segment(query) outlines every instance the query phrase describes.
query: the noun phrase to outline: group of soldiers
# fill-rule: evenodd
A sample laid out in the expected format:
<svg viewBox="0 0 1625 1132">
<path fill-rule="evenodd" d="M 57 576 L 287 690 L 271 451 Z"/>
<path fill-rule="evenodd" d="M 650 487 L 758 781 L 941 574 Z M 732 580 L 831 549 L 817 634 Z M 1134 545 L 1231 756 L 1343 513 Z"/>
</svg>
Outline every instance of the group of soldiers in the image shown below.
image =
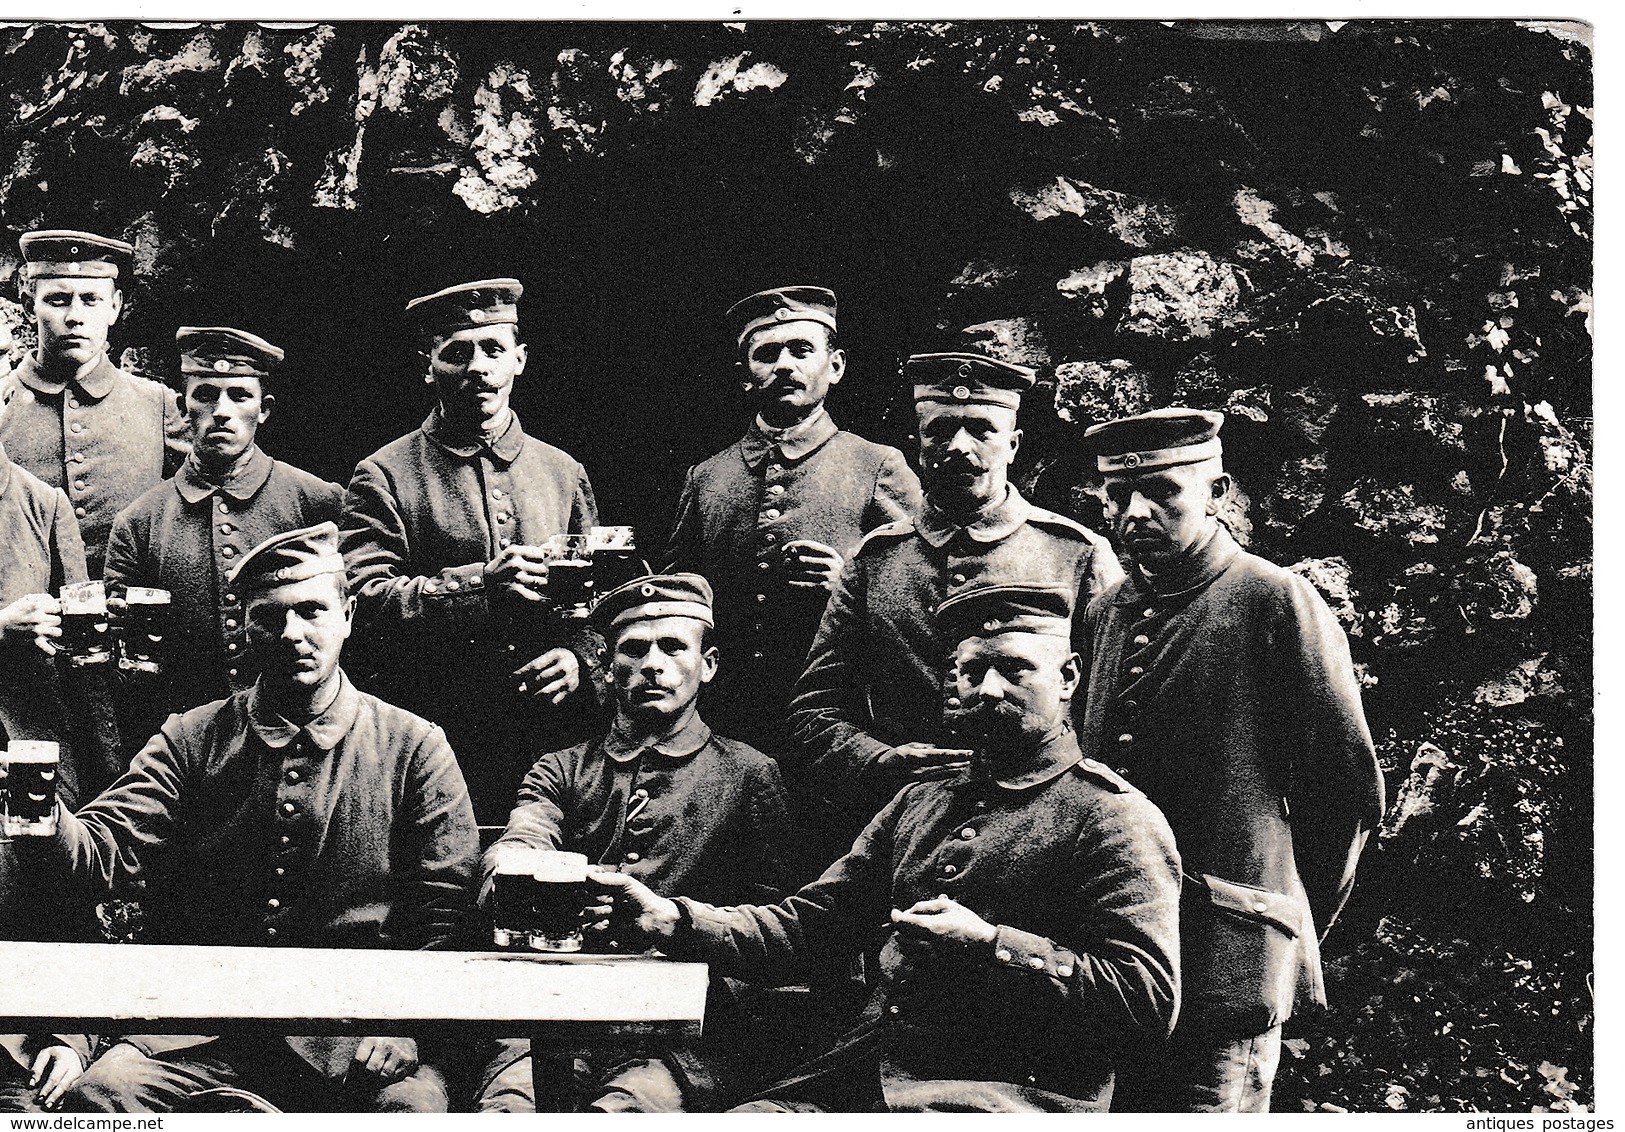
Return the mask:
<svg viewBox="0 0 1625 1132">
<path fill-rule="evenodd" d="M 1025 500 L 1008 478 L 1032 370 L 976 353 L 919 353 L 904 364 L 918 415 L 918 460 L 838 428 L 824 402 L 846 371 L 832 292 L 797 285 L 755 293 L 728 310 L 739 389 L 754 418 L 739 441 L 690 469 L 659 569 L 600 594 L 584 618 L 550 600 L 548 540 L 595 527 L 598 507 L 583 465 L 527 434 L 508 401 L 526 366 L 516 280 L 487 278 L 409 302 L 434 402 L 423 425 L 362 460 L 344 489 L 263 453 L 255 435 L 272 410 L 282 350 L 241 328 L 180 327 L 178 391 L 117 369 L 106 352 L 134 261 L 130 244 L 84 232 L 39 231 L 20 241 L 39 347 L 0 382 L 0 723 L 8 739 L 55 740 L 62 751 L 55 834 L 0 844 L 0 937 L 94 939 L 81 911 L 135 881 L 153 942 L 309 947 L 470 948 L 489 940 L 491 877 L 506 857 L 538 850 L 575 850 L 593 862 L 587 946 L 706 961 L 713 974 L 704 1035 L 694 1046 L 551 1057 L 538 1074 L 525 1042 L 452 1043 L 443 1038 L 20 1034 L 0 1038 L 0 1110 L 169 1111 L 223 1090 L 306 1111 L 535 1111 L 534 1079 L 553 1080 L 543 1106 L 605 1110 L 1263 1110 L 1294 1005 L 1324 1002 L 1318 943 L 1341 909 L 1384 794 L 1343 631 L 1307 581 L 1241 549 L 1219 518 L 1229 489 L 1216 412 L 1169 407 L 1089 429 L 1115 542 Z M 123 632 L 132 586 L 171 593 L 161 674 L 71 665 L 61 648 L 63 584 L 104 580 L 113 635 Z M 744 1004 L 753 985 L 809 987 L 808 1061 L 768 1071 Z M 506 827 L 481 857 L 478 825 Z"/>
</svg>

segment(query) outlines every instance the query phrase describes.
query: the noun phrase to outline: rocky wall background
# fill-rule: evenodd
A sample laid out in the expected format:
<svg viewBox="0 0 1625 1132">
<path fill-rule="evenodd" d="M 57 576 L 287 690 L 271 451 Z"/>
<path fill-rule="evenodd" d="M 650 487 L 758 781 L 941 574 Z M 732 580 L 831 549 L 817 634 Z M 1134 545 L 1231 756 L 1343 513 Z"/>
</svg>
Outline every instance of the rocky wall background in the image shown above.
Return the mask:
<svg viewBox="0 0 1625 1132">
<path fill-rule="evenodd" d="M 115 339 L 130 366 L 168 377 L 177 323 L 238 324 L 286 347 L 290 361 L 266 447 L 332 478 L 422 418 L 428 395 L 399 313 L 407 298 L 469 277 L 519 276 L 530 364 L 515 402 L 529 428 L 584 460 L 608 521 L 632 522 L 659 544 L 685 467 L 734 439 L 745 423 L 727 380 L 733 345 L 720 316 L 732 300 L 766 285 L 803 281 L 837 289 L 851 370 L 831 406 L 845 426 L 906 447 L 911 411 L 895 380 L 902 356 L 969 343 L 1038 367 L 1019 476 L 1035 499 L 1098 527 L 1099 506 L 1078 438 L 1097 419 L 1174 402 L 1226 410 L 1226 455 L 1239 481 L 1230 524 L 1251 549 L 1306 573 L 1339 612 L 1360 665 L 1392 803 L 1351 905 L 1327 942 L 1334 1012 L 1291 1024 L 1276 1107 L 1355 1110 L 1578 1109 L 1592 1102 L 1591 55 L 1582 27 L 1491 22 L 1192 24 L 975 22 L 955 24 L 666 24 L 6 25 L 0 31 L 0 282 L 16 274 L 15 234 L 33 227 L 87 227 L 139 241 L 140 278 Z M 0 316 L 24 350 L 32 333 L 8 285 Z"/>
</svg>

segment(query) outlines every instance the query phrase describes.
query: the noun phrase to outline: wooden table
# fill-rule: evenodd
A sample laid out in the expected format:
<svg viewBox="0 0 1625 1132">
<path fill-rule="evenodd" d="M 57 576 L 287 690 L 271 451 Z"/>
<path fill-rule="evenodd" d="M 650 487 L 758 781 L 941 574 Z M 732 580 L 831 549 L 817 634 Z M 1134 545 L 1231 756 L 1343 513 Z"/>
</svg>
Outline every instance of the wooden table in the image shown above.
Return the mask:
<svg viewBox="0 0 1625 1132">
<path fill-rule="evenodd" d="M 0 1026 L 6 1032 L 43 1030 L 100 1033 L 207 1033 L 253 1026 L 278 1033 L 383 1035 L 475 1030 L 488 1036 L 530 1036 L 538 1048 L 552 1051 L 631 1042 L 678 1044 L 700 1036 L 708 981 L 706 965 L 642 956 L 562 955 L 509 952 L 398 951 L 150 945 L 0 943 Z"/>
</svg>

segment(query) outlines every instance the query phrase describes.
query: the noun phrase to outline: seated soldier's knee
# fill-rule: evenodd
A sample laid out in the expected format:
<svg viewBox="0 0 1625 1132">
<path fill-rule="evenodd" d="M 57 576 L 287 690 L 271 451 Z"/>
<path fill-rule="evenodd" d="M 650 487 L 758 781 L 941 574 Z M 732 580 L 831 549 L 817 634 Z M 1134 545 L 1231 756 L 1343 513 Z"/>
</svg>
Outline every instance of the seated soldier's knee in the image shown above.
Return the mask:
<svg viewBox="0 0 1625 1132">
<path fill-rule="evenodd" d="M 681 1084 L 672 1069 L 659 1059 L 647 1059 L 629 1063 L 619 1068 L 603 1083 L 600 1094 L 588 1107 L 589 1111 L 614 1112 L 674 1113 L 685 1111 Z"/>
</svg>

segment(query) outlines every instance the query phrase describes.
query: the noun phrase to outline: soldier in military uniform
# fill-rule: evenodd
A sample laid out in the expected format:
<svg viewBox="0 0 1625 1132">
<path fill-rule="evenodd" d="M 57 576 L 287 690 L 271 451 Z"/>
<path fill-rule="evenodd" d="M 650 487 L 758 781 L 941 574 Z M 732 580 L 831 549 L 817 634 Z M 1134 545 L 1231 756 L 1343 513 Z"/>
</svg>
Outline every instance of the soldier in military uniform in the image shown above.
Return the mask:
<svg viewBox="0 0 1625 1132">
<path fill-rule="evenodd" d="M 791 725 L 802 760 L 845 820 L 830 838 L 849 837 L 908 781 L 954 771 L 968 755 L 943 722 L 959 705 L 952 674 L 953 644 L 937 637 L 931 612 L 948 597 L 982 585 L 1063 580 L 1077 591 L 1080 607 L 1122 574 L 1106 541 L 1073 520 L 1030 505 L 1008 480 L 1008 469 L 1022 438 L 1016 423 L 1022 392 L 1034 384 L 1034 371 L 974 353 L 918 354 L 904 364 L 916 401 L 925 505 L 918 520 L 893 523 L 873 531 L 850 559 L 829 602 L 792 702 Z"/>
<path fill-rule="evenodd" d="M 1107 761 L 1162 808 L 1178 840 L 1187 879 L 1182 921 L 1184 1002 L 1172 1049 L 1145 1063 L 1127 1098 L 1134 1107 L 1154 1111 L 1265 1111 L 1279 1054 L 1281 1025 L 1297 1002 L 1325 1003 L 1318 944 L 1350 891 L 1359 852 L 1382 811 L 1383 789 L 1344 632 L 1308 581 L 1242 550 L 1217 517 L 1231 481 L 1223 469 L 1220 413 L 1170 407 L 1097 426 L 1085 433 L 1104 477 L 1106 512 L 1132 565 L 1128 577 L 1088 609 L 1084 651 L 1088 691 L 1078 731 L 1085 754 Z"/>
<path fill-rule="evenodd" d="M 110 538 L 104 577 L 110 587 L 153 587 L 170 591 L 160 677 L 132 671 L 125 679 L 119 695 L 127 749 L 135 750 L 168 715 L 251 687 L 256 675 L 247 656 L 248 628 L 242 595 L 224 582 L 246 550 L 275 534 L 338 519 L 342 488 L 265 454 L 257 444 L 258 430 L 270 416 L 276 397 L 266 389 L 284 351 L 253 334 L 230 327 L 180 327 L 176 336 L 192 452 L 176 476 L 144 493 L 118 516 Z M 123 601 L 115 595 L 109 609 L 122 611 Z"/>
<path fill-rule="evenodd" d="M 626 874 L 590 874 L 590 879 L 613 892 L 614 915 L 648 933 L 674 958 L 705 960 L 719 973 L 775 982 L 796 976 L 820 953 L 863 951 L 880 941 L 880 978 L 862 1022 L 836 1046 L 744 1107 L 754 1111 L 1098 1111 L 1109 1107 L 1116 1065 L 1136 1042 L 1165 1036 L 1177 1012 L 1179 861 L 1167 823 L 1143 795 L 1096 761 L 1081 758 L 1066 712 L 1081 677 L 1067 618 L 1076 590 L 1069 581 L 1045 586 L 985 585 L 962 591 L 941 604 L 939 639 L 957 642 L 954 666 L 961 730 L 971 744 L 969 763 L 953 779 L 909 782 L 822 877 L 778 904 L 715 907 L 685 896 L 666 900 Z"/>
<path fill-rule="evenodd" d="M 504 821 L 529 765 L 526 737 L 539 732 L 566 746 L 594 725 L 602 691 L 602 640 L 583 623 L 556 616 L 546 600 L 548 561 L 540 544 L 554 535 L 586 532 L 598 521 L 593 492 L 584 468 L 566 453 L 527 435 L 509 404 L 514 383 L 524 371 L 527 351 L 518 338 L 519 281 L 493 278 L 454 286 L 407 303 L 423 335 L 436 404 L 420 428 L 384 447 L 358 464 L 343 502 L 343 549 L 357 591 L 359 642 L 382 695 L 443 725 L 463 764 L 478 817 L 487 825 Z M 437 663 L 451 649 L 456 663 Z"/>
<path fill-rule="evenodd" d="M 477 831 L 459 768 L 438 727 L 353 688 L 338 662 L 352 620 L 336 526 L 330 522 L 276 536 L 245 553 L 226 581 L 244 595 L 258 680 L 251 689 L 168 719 L 119 780 L 75 814 L 59 801 L 55 837 L 17 837 L 21 864 L 66 875 L 79 885 L 104 892 L 121 872 L 147 878 L 147 919 L 154 943 L 410 949 L 448 946 L 464 928 L 478 859 Z M 118 1035 L 69 1091 L 63 1107 L 104 1111 L 167 1111 L 191 1092 L 244 1087 L 283 1107 L 307 1110 L 446 1111 L 447 1093 L 438 1069 L 421 1061 L 412 1037 L 271 1036 L 246 1032 L 223 1035 Z"/>
<path fill-rule="evenodd" d="M 793 686 L 845 561 L 869 530 L 917 514 L 921 503 L 918 481 L 901 452 L 839 429 L 824 406 L 827 394 L 846 374 L 846 352 L 836 347 L 837 305 L 834 293 L 819 287 L 791 286 L 757 292 L 730 307 L 727 319 L 738 328 L 739 381 L 756 416 L 742 439 L 688 471 L 665 561 L 665 569 L 699 571 L 715 586 L 720 673 L 707 695 L 709 718 L 723 731 L 774 755 L 789 745 L 784 725 Z"/>
<path fill-rule="evenodd" d="M 504 856 L 544 850 L 572 850 L 660 889 L 718 903 L 773 901 L 788 887 L 783 855 L 787 821 L 778 765 L 750 746 L 714 733 L 699 712 L 699 696 L 718 670 L 718 650 L 709 642 L 713 619 L 711 586 L 699 575 L 681 573 L 638 578 L 604 595 L 592 613 L 610 646 L 609 672 L 617 709 L 608 734 L 567 750 L 542 753 L 526 777 L 504 833 L 485 855 L 486 882 Z M 702 1039 L 694 1048 L 667 1054 L 639 1050 L 599 1051 L 584 1059 L 587 1071 L 575 1102 L 589 1111 L 677 1111 L 714 1108 L 745 1067 L 734 1062 L 744 1046 L 726 983 L 715 980 Z M 507 1063 L 482 1090 L 480 1111 L 535 1111 L 528 1042 L 509 1042 L 492 1069 Z M 625 940 L 597 932 L 599 950 L 618 950 Z"/>
<path fill-rule="evenodd" d="M 38 331 L 38 348 L 0 381 L 0 439 L 15 462 L 68 496 L 81 530 L 90 578 L 100 578 L 106 545 L 116 514 L 175 470 L 186 456 L 188 428 L 173 393 L 161 384 L 123 372 L 107 357 L 108 335 L 121 310 L 134 250 L 129 243 L 81 231 L 34 231 L 21 237 L 25 284 Z"/>
</svg>

